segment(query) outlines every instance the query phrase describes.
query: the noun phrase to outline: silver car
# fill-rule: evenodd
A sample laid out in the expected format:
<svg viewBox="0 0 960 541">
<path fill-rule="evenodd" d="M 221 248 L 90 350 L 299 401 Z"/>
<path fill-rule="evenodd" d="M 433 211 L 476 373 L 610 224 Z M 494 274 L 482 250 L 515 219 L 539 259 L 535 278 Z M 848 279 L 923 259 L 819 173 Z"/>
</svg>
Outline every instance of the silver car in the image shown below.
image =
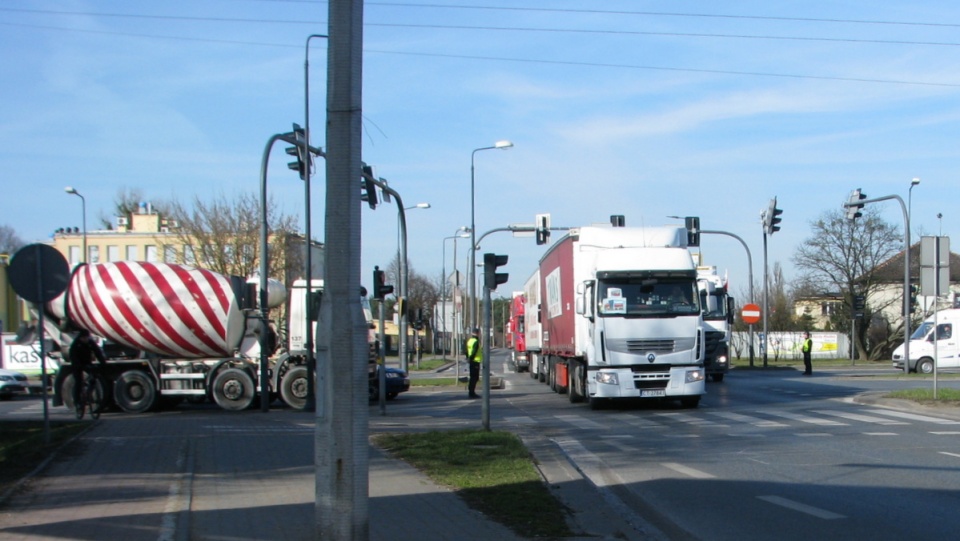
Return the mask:
<svg viewBox="0 0 960 541">
<path fill-rule="evenodd" d="M 0 399 L 5 400 L 9 399 L 16 395 L 25 394 L 28 389 L 28 380 L 25 374 L 12 370 L 0 368 Z"/>
</svg>

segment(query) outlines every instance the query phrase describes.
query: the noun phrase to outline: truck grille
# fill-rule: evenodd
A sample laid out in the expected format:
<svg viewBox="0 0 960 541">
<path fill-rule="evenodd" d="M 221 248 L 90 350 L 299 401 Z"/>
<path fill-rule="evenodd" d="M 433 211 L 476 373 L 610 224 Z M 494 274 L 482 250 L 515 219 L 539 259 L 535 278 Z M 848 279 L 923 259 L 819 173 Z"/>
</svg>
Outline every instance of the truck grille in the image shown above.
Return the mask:
<svg viewBox="0 0 960 541">
<path fill-rule="evenodd" d="M 631 353 L 670 353 L 675 351 L 675 341 L 671 339 L 661 339 L 657 340 L 626 340 L 627 351 Z"/>
<path fill-rule="evenodd" d="M 705 346 L 707 358 L 712 358 L 715 354 L 725 334 L 726 333 L 715 331 L 708 331 L 705 333 L 706 337 Z"/>
</svg>

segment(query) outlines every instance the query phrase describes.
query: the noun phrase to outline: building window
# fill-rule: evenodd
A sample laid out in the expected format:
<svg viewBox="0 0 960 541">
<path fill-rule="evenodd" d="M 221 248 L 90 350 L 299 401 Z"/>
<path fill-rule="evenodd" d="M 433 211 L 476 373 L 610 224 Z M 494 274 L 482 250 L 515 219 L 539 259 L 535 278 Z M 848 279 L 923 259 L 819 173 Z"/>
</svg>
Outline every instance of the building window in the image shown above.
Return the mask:
<svg viewBox="0 0 960 541">
<path fill-rule="evenodd" d="M 110 245 L 106 247 L 107 251 L 107 262 L 115 262 L 120 260 L 120 251 L 118 246 L 114 245 Z"/>
<path fill-rule="evenodd" d="M 157 247 L 154 245 L 149 245 L 145 247 L 145 260 L 148 262 L 157 262 L 158 258 Z"/>
<path fill-rule="evenodd" d="M 193 246 L 189 245 L 185 245 L 183 250 L 184 256 L 184 263 L 188 265 L 195 266 L 196 264 L 196 258 Z"/>
<path fill-rule="evenodd" d="M 77 246 L 70 246 L 68 249 L 68 253 L 69 261 L 71 266 L 75 266 L 81 263 L 81 247 Z"/>
<path fill-rule="evenodd" d="M 167 245 L 163 247 L 164 255 L 164 263 L 176 263 L 177 253 L 176 249 L 172 246 Z"/>
<path fill-rule="evenodd" d="M 126 261 L 138 261 L 138 247 L 134 245 L 127 245 L 126 248 Z"/>
<path fill-rule="evenodd" d="M 88 263 L 98 263 L 100 259 L 100 246 L 89 246 L 88 249 L 89 252 Z"/>
</svg>

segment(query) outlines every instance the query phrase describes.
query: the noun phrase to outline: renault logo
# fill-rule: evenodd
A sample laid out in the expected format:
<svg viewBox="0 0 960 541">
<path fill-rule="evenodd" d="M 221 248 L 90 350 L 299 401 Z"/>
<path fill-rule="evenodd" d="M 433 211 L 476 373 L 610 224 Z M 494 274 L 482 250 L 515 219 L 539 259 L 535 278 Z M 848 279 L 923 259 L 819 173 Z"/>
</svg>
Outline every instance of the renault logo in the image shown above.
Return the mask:
<svg viewBox="0 0 960 541">
<path fill-rule="evenodd" d="M 648 362 L 653 363 L 656 359 L 656 355 L 653 353 L 648 353 L 647 358 Z"/>
</svg>

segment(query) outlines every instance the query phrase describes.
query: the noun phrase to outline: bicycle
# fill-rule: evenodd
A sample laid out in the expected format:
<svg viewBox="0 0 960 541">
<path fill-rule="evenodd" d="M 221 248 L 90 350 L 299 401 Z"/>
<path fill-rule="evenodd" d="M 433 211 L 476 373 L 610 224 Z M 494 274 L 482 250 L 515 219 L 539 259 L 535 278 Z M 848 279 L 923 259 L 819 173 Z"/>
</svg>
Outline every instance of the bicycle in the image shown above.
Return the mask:
<svg viewBox="0 0 960 541">
<path fill-rule="evenodd" d="M 82 380 L 82 386 L 78 395 L 79 399 L 75 405 L 75 412 L 78 420 L 83 418 L 86 410 L 88 410 L 92 419 L 98 420 L 103 407 L 103 386 L 99 378 L 88 369 L 83 371 L 84 376 Z"/>
</svg>

